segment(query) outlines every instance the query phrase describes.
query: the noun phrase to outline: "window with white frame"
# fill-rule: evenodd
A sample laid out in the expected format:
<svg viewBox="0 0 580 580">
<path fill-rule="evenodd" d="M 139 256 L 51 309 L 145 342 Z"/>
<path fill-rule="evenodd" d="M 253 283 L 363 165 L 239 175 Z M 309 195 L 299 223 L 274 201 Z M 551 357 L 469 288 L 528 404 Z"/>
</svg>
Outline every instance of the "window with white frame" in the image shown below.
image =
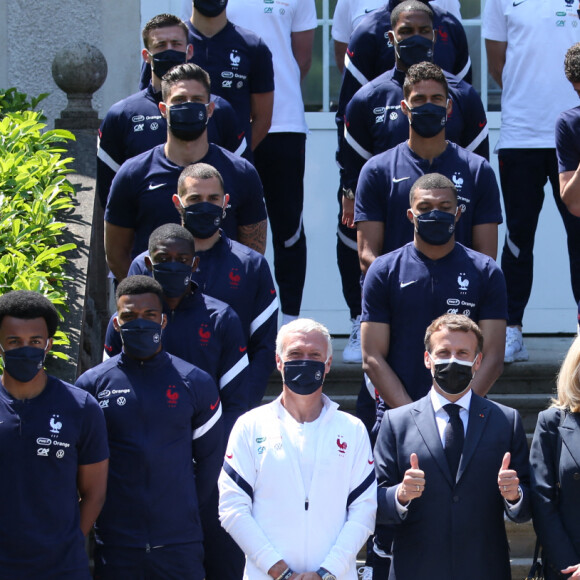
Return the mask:
<svg viewBox="0 0 580 580">
<path fill-rule="evenodd" d="M 333 41 L 331 36 L 332 18 L 336 4 L 336 0 L 316 0 L 318 23 L 315 35 L 315 41 L 312 67 L 310 72 L 303 84 L 303 93 L 306 110 L 310 112 L 330 112 L 335 109 L 340 89 L 341 77 L 334 60 Z M 488 76 L 484 42 L 481 38 L 481 15 L 483 10 L 484 0 L 461 0 L 462 21 L 468 40 L 473 69 L 473 86 L 481 96 L 486 110 L 491 111 L 499 111 L 500 90 L 496 83 Z"/>
</svg>

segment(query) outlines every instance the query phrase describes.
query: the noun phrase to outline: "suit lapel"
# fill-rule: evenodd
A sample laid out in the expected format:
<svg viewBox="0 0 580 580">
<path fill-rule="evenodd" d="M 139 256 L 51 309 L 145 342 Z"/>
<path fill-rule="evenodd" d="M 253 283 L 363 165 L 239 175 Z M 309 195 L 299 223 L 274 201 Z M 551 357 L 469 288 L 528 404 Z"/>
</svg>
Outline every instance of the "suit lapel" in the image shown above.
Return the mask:
<svg viewBox="0 0 580 580">
<path fill-rule="evenodd" d="M 443 473 L 449 484 L 453 485 L 451 474 L 437 427 L 433 408 L 429 394 L 427 396 L 419 400 L 412 410 L 412 415 L 418 430 L 426 446 Z"/>
<path fill-rule="evenodd" d="M 468 426 L 464 443 L 464 447 L 457 474 L 457 482 L 460 479 L 473 456 L 486 426 L 491 411 L 491 407 L 486 400 L 472 393 L 469 415 Z"/>
<path fill-rule="evenodd" d="M 567 413 L 564 422 L 558 428 L 563 443 L 578 466 L 580 467 L 580 429 L 577 417 L 573 414 Z M 557 458 L 558 462 L 561 459 Z"/>
</svg>

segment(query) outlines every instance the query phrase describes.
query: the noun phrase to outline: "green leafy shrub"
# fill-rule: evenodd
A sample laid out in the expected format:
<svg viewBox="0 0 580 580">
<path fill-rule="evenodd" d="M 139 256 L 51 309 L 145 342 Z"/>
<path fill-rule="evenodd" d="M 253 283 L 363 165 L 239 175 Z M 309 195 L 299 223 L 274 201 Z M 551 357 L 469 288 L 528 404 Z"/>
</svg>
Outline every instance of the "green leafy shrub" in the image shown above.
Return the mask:
<svg viewBox="0 0 580 580">
<path fill-rule="evenodd" d="M 41 112 L 25 110 L 17 112 L 10 112 L 0 108 L 0 294 L 13 290 L 23 289 L 41 292 L 54 303 L 61 314 L 66 308 L 67 297 L 62 283 L 69 278 L 64 271 L 65 253 L 75 248 L 75 243 L 62 244 L 61 240 L 66 224 L 59 219 L 63 211 L 71 208 L 74 189 L 65 176 L 72 171 L 68 166 L 72 159 L 63 157 L 64 150 L 58 145 L 75 138 L 70 132 L 62 130 L 45 130 Z M 55 337 L 55 345 L 69 344 L 67 336 L 60 330 Z M 36 105 L 43 95 L 28 104 L 24 97 L 23 106 Z M 64 353 L 53 350 L 56 357 L 67 358 Z M 11 93 L 12 103 L 22 99 Z M 0 92 L 0 106 L 3 102 L 2 97 L 10 91 Z"/>
<path fill-rule="evenodd" d="M 42 93 L 37 97 L 31 98 L 29 103 L 27 95 L 18 91 L 15 87 L 7 89 L 0 89 L 0 119 L 10 112 L 19 112 L 27 110 L 35 110 L 39 103 L 47 97 L 50 93 Z M 41 112 L 41 121 L 47 120 Z"/>
</svg>

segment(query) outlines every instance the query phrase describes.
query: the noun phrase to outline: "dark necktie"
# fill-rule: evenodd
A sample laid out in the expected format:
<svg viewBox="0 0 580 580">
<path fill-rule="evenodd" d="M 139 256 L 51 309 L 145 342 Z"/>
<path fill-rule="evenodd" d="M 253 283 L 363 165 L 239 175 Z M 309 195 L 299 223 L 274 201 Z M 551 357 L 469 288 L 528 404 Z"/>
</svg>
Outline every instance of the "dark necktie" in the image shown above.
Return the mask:
<svg viewBox="0 0 580 580">
<path fill-rule="evenodd" d="M 450 419 L 444 430 L 444 437 L 445 453 L 452 476 L 453 480 L 455 480 L 463 448 L 464 438 L 464 426 L 459 414 L 461 407 L 455 404 L 446 404 L 443 408 L 448 414 Z"/>
</svg>

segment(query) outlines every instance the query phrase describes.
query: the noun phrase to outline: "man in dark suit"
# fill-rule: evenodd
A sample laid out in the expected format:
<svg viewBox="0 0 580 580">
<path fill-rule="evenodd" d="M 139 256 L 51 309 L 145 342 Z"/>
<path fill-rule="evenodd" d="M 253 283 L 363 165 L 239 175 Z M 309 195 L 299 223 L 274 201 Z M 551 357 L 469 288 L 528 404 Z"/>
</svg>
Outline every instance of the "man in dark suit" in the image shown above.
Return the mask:
<svg viewBox="0 0 580 580">
<path fill-rule="evenodd" d="M 433 376 L 433 387 L 425 398 L 385 413 L 375 448 L 376 471 L 379 485 L 377 523 L 394 524 L 393 557 L 389 579 L 410 580 L 426 577 L 437 580 L 507 580 L 511 578 L 508 546 L 504 523 L 504 512 L 512 521 L 523 522 L 530 518 L 528 448 L 521 420 L 516 411 L 482 398 L 471 391 L 471 380 L 481 365 L 483 338 L 479 327 L 466 316 L 447 314 L 438 318 L 428 327 L 425 337 L 425 364 Z"/>
</svg>

